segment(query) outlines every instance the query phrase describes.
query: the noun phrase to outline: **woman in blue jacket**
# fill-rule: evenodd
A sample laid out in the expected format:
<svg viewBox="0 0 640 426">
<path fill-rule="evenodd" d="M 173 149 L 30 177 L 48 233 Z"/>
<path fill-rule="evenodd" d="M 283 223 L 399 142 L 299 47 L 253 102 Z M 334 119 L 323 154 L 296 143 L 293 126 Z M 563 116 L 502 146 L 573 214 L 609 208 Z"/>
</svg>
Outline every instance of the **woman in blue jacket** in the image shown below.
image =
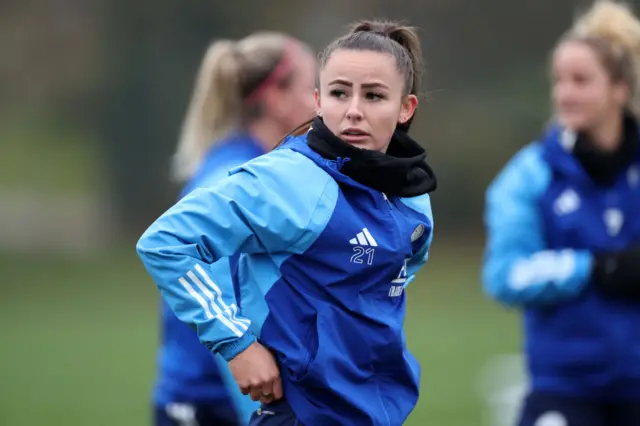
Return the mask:
<svg viewBox="0 0 640 426">
<path fill-rule="evenodd" d="M 173 178 L 184 185 L 181 198 L 200 187 L 208 187 L 225 178 L 230 170 L 270 150 L 296 124 L 314 114 L 313 90 L 315 82 L 315 59 L 308 47 L 284 34 L 260 31 L 237 41 L 217 40 L 208 48 L 199 71 L 174 160 Z M 257 407 L 256 403 L 241 394 L 229 371 L 227 363 L 218 356 L 214 357 L 199 341 L 196 332 L 178 319 L 167 303 L 162 302 L 162 338 L 158 356 L 158 376 L 154 392 L 155 426 L 176 426 L 183 425 L 218 426 L 247 424 L 251 415 Z"/>
<path fill-rule="evenodd" d="M 423 148 L 407 134 L 416 108 L 420 68 L 419 40 L 412 29 L 391 23 L 364 22 L 328 46 L 321 57 L 320 85 L 315 92 L 317 115 L 306 134 L 287 138 L 276 150 L 234 169 L 231 175 L 213 186 L 192 192 L 158 218 L 140 238 L 136 249 L 167 303 L 181 320 L 196 329 L 203 345 L 229 362 L 229 366 L 241 391 L 263 404 L 251 419 L 253 425 L 401 425 L 418 400 L 420 370 L 417 361 L 407 350 L 403 329 L 406 286 L 425 262 L 434 230 L 428 193 L 437 185 Z M 228 258 L 238 256 L 233 270 Z"/>
<path fill-rule="evenodd" d="M 509 162 L 487 190 L 485 218 L 488 236 L 483 273 L 484 286 L 489 295 L 506 305 L 521 308 L 524 314 L 525 348 L 530 379 L 530 392 L 525 401 L 520 421 L 521 426 L 546 425 L 627 426 L 640 424 L 640 135 L 638 127 L 640 101 L 640 23 L 626 6 L 608 1 L 599 1 L 576 21 L 554 50 L 552 59 L 554 120 L 540 140 L 525 147 Z"/>
</svg>

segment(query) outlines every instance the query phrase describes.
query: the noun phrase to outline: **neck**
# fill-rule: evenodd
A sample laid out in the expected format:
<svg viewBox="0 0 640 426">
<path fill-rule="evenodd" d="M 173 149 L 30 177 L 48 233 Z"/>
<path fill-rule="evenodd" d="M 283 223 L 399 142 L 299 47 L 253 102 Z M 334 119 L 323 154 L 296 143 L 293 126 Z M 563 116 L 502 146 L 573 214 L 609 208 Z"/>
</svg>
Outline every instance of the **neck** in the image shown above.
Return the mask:
<svg viewBox="0 0 640 426">
<path fill-rule="evenodd" d="M 419 144 L 402 132 L 397 132 L 389 146 L 389 156 L 377 150 L 362 149 L 351 145 L 343 141 L 328 129 L 320 117 L 316 117 L 313 121 L 313 126 L 307 137 L 307 143 L 310 148 L 325 159 L 335 163 L 335 171 L 363 185 L 391 196 L 412 197 L 434 191 L 437 185 L 436 177 L 426 161 L 426 152 Z"/>
<path fill-rule="evenodd" d="M 259 143 L 265 152 L 272 150 L 285 134 L 280 125 L 269 119 L 257 119 L 247 126 L 248 131 Z"/>
<path fill-rule="evenodd" d="M 616 113 L 615 115 L 605 120 L 598 126 L 589 132 L 594 145 L 599 149 L 606 152 L 615 151 L 619 146 L 621 142 L 623 130 L 623 114 Z"/>
</svg>

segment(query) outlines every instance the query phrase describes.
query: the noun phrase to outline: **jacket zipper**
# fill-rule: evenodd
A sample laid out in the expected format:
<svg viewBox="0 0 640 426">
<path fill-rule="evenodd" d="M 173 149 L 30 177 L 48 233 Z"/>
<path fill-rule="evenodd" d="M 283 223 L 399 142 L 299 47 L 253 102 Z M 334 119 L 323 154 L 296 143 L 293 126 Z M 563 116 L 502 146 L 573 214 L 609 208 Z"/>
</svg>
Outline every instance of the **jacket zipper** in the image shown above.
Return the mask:
<svg viewBox="0 0 640 426">
<path fill-rule="evenodd" d="M 402 241 L 401 240 L 401 229 L 400 225 L 399 220 L 394 209 L 394 205 L 385 193 L 381 192 L 383 198 L 389 210 L 389 213 L 394 224 L 394 241 L 400 246 Z"/>
<path fill-rule="evenodd" d="M 394 211 L 394 205 L 385 193 L 381 192 L 384 202 L 388 208 L 390 217 L 394 224 L 394 240 L 398 245 L 401 241 L 401 231 L 399 221 L 395 212 Z M 389 411 L 383 397 L 383 386 L 384 382 L 380 382 L 376 380 L 376 384 L 378 388 L 378 395 L 383 409 L 385 413 L 387 424 L 391 426 Z"/>
</svg>

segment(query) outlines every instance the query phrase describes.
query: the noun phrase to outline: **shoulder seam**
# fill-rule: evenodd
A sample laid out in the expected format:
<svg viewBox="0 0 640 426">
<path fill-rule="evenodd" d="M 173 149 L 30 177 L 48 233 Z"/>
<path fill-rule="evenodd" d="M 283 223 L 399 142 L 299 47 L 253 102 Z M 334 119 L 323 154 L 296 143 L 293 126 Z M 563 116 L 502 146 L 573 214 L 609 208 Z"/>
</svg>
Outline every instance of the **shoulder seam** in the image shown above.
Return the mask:
<svg viewBox="0 0 640 426">
<path fill-rule="evenodd" d="M 426 213 L 415 208 L 411 205 L 404 201 L 405 200 L 409 200 L 418 198 L 426 196 L 427 201 L 428 199 L 429 207 L 431 207 L 431 199 L 430 194 L 426 193 L 415 197 L 408 198 L 404 197 L 399 198 L 404 206 L 408 207 L 408 208 L 417 213 L 421 214 L 425 214 Z"/>
</svg>

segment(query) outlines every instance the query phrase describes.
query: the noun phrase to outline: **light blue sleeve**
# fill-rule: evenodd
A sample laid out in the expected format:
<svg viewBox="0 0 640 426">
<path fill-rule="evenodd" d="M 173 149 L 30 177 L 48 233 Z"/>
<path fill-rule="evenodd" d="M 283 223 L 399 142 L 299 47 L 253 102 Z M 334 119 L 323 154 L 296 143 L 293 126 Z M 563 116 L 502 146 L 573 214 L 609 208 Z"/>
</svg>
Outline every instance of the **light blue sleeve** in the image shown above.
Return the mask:
<svg viewBox="0 0 640 426">
<path fill-rule="evenodd" d="M 252 159 L 240 154 L 233 156 L 228 156 L 217 161 L 213 167 L 210 166 L 197 182 L 194 189 L 213 186 L 219 181 L 228 177 L 230 173 L 230 171 L 238 167 L 251 160 Z"/>
<path fill-rule="evenodd" d="M 218 353 L 228 362 L 257 339 L 251 331 L 251 321 L 238 310 L 228 258 L 235 253 L 302 253 L 317 237 L 318 225 L 310 226 L 312 222 L 328 220 L 333 207 L 324 190 L 333 180 L 310 160 L 297 153 L 283 149 L 258 158 L 234 171 L 232 175 L 210 187 L 197 189 L 186 196 L 162 215 L 144 232 L 137 244 L 137 253 L 166 301 L 180 320 L 195 327 L 201 342 L 213 352 Z M 290 176 L 292 170 L 299 173 L 304 170 L 306 174 L 304 186 Z"/>
<path fill-rule="evenodd" d="M 570 249 L 550 250 L 545 247 L 542 220 L 538 204 L 551 179 L 551 171 L 541 155 L 541 145 L 530 144 L 519 152 L 496 177 L 487 190 L 484 217 L 487 236 L 482 272 L 483 287 L 486 293 L 506 306 L 520 306 L 553 304 L 576 297 L 589 282 L 592 264 L 592 255 L 587 251 Z"/>
<path fill-rule="evenodd" d="M 421 249 L 407 262 L 407 280 L 405 284 L 405 288 L 414 280 L 417 273 L 427 262 L 430 248 L 432 244 L 434 232 L 434 222 L 429 194 L 425 194 L 405 201 L 407 205 L 420 213 L 426 215 L 431 225 L 430 233 Z"/>
</svg>

